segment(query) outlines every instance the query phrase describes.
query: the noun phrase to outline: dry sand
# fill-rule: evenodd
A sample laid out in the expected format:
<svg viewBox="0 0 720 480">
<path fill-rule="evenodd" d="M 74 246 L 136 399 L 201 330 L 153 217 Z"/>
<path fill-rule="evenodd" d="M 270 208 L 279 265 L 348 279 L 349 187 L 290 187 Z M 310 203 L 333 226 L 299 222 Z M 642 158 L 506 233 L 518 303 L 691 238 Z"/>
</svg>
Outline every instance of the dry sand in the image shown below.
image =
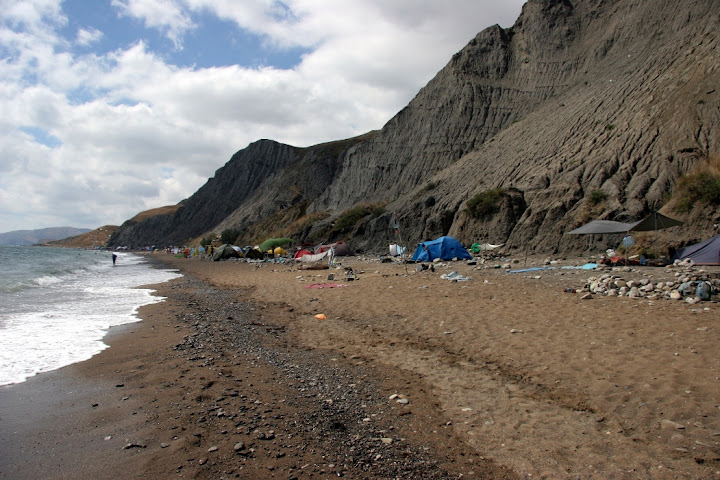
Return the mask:
<svg viewBox="0 0 720 480">
<path fill-rule="evenodd" d="M 182 270 L 186 277 L 157 287 L 167 301 L 141 309 L 142 322 L 112 332 L 109 349 L 89 361 L 40 376 L 22 384 L 0 388 L 0 473 L 3 478 L 487 478 L 720 478 L 720 411 L 719 304 L 603 297 L 581 300 L 582 294 L 564 292 L 565 288 L 581 289 L 590 271 L 556 270 L 514 274 L 449 262 L 419 273 L 413 265 L 387 264 L 348 256 L 338 270 L 303 270 L 283 264 L 222 262 L 157 255 L 153 257 Z M 642 268 L 625 277 L 675 278 L 668 268 Z M 453 283 L 439 276 L 455 269 L 473 280 Z M 357 278 L 346 282 L 344 267 L 352 268 Z"/>
</svg>

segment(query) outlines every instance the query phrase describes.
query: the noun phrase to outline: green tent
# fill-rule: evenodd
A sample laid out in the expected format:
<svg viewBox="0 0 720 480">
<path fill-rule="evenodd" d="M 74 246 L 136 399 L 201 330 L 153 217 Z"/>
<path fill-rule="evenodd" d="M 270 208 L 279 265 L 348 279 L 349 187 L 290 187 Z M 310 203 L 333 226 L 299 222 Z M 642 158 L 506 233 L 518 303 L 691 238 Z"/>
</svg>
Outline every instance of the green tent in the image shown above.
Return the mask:
<svg viewBox="0 0 720 480">
<path fill-rule="evenodd" d="M 262 252 L 266 252 L 270 250 L 274 250 L 277 246 L 283 246 L 293 242 L 293 240 L 289 238 L 272 238 L 265 241 L 258 247 Z"/>
</svg>

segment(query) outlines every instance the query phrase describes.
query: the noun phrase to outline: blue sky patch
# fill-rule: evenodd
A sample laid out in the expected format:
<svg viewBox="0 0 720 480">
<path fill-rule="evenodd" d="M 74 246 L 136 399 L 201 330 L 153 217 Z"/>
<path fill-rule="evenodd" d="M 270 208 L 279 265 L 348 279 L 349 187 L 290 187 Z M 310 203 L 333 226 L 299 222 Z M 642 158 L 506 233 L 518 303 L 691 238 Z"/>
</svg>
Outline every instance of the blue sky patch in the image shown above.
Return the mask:
<svg viewBox="0 0 720 480">
<path fill-rule="evenodd" d="M 32 136 L 36 142 L 46 146 L 50 148 L 56 148 L 62 145 L 62 142 L 56 137 L 52 135 L 44 129 L 38 127 L 30 126 L 21 126 L 17 128 L 23 132 L 27 134 Z"/>
</svg>

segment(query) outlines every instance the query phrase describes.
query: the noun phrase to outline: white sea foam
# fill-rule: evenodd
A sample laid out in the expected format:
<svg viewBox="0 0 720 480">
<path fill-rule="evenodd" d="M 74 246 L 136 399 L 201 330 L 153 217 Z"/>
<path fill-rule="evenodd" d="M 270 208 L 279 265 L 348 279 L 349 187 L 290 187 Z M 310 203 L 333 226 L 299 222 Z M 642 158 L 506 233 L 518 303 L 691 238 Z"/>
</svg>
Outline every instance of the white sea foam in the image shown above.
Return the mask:
<svg viewBox="0 0 720 480">
<path fill-rule="evenodd" d="M 76 257 L 68 257 L 68 252 L 57 252 L 57 256 L 65 256 L 63 267 L 57 273 L 33 277 L 46 279 L 36 283 L 37 287 L 0 293 L 0 385 L 20 382 L 35 374 L 52 370 L 87 359 L 108 347 L 102 341 L 110 327 L 137 321 L 135 314 L 140 306 L 163 301 L 162 297 L 153 296 L 151 290 L 135 287 L 163 282 L 181 275 L 174 271 L 150 268 L 138 255 L 122 254 L 118 259 L 117 266 L 113 267 L 108 254 L 99 257 L 90 253 L 81 253 Z M 54 251 L 44 251 L 37 261 L 46 263 L 43 268 L 57 260 Z M 33 269 L 32 261 L 22 267 Z M 74 262 L 78 265 L 67 265 Z"/>
</svg>

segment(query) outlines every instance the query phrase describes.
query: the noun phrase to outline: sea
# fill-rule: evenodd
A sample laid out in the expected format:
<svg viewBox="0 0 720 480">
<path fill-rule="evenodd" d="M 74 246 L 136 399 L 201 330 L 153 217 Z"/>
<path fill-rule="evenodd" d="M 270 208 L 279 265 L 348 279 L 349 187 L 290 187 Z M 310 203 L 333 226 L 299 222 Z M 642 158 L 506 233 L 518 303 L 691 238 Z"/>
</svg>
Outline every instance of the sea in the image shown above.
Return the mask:
<svg viewBox="0 0 720 480">
<path fill-rule="evenodd" d="M 178 271 L 153 267 L 146 262 L 143 256 L 125 252 L 115 252 L 118 257 L 115 266 L 112 261 L 112 252 L 106 251 L 47 247 L 0 245 L 0 385 L 19 383 L 35 375 L 88 359 L 108 347 L 102 340 L 111 327 L 138 321 L 137 312 L 140 306 L 164 301 L 164 297 L 152 296 L 153 290 L 139 287 L 168 281 L 181 275 Z"/>
</svg>

